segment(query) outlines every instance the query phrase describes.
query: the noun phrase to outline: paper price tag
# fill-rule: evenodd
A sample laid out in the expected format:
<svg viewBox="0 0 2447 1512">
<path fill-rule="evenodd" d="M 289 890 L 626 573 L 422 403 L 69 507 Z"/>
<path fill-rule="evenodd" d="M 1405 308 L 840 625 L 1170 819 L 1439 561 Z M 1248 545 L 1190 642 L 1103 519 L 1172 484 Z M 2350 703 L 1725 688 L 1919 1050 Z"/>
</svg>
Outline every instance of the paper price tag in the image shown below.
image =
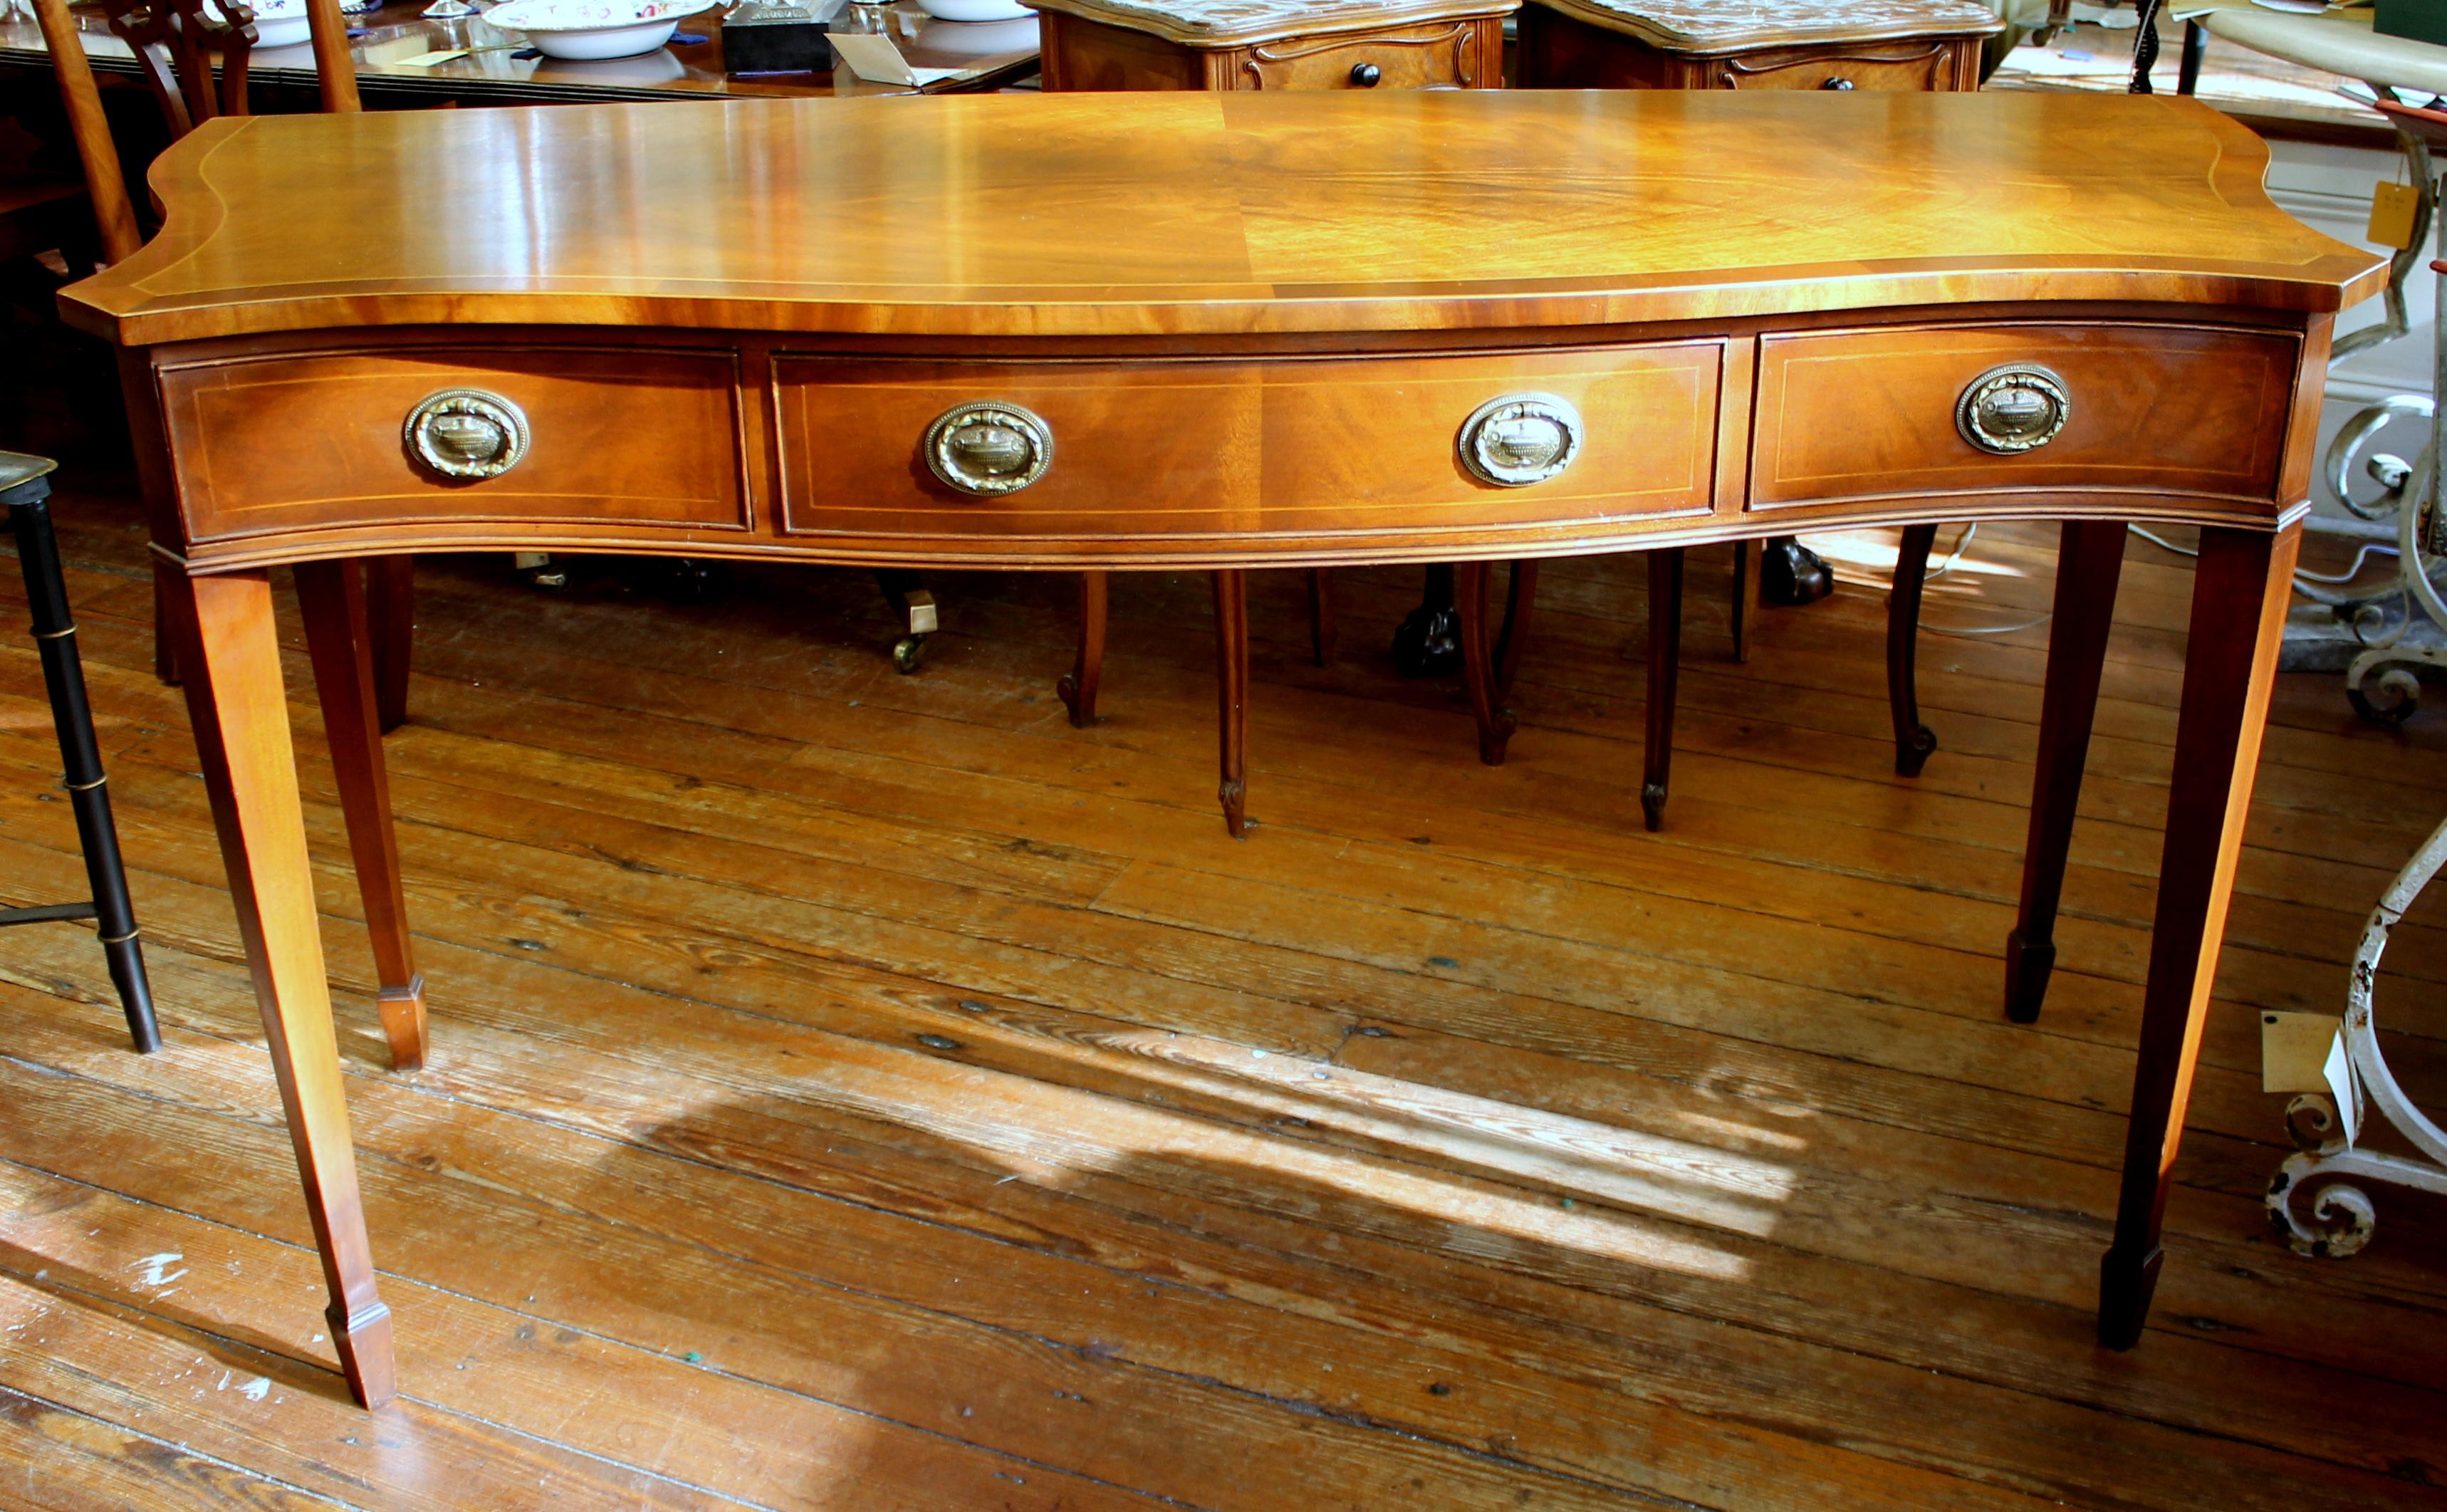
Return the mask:
<svg viewBox="0 0 2447 1512">
<path fill-rule="evenodd" d="M 2409 248 L 2415 240 L 2415 225 L 2419 203 L 2419 192 L 2414 185 L 2382 181 L 2376 185 L 2367 232 L 2368 239 L 2377 244 L 2398 249 Z"/>
<path fill-rule="evenodd" d="M 953 68 L 911 66 L 889 37 L 876 33 L 827 33 L 841 60 L 846 63 L 859 78 L 874 83 L 917 87 L 949 78 L 960 71 Z"/>
</svg>

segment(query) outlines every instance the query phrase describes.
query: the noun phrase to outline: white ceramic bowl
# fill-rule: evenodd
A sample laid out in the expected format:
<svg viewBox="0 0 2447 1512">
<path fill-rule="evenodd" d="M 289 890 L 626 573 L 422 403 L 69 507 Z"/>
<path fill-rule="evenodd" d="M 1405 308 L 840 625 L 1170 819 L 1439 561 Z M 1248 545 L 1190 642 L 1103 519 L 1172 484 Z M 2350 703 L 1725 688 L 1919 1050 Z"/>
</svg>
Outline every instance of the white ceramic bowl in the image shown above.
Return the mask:
<svg viewBox="0 0 2447 1512">
<path fill-rule="evenodd" d="M 923 54 L 926 60 L 976 58 L 1035 50 L 1038 43 L 1037 28 L 1032 12 L 1032 19 L 938 25 L 928 26 L 910 50 Z"/>
<path fill-rule="evenodd" d="M 920 9 L 937 19 L 958 22 L 981 22 L 1021 19 L 1033 16 L 1034 12 L 1015 0 L 919 0 Z"/>
<path fill-rule="evenodd" d="M 661 48 L 675 32 L 679 19 L 710 9 L 709 0 L 509 0 L 486 12 L 485 22 L 493 28 L 522 33 L 535 47 L 548 57 L 581 61 L 631 57 Z"/>
<path fill-rule="evenodd" d="M 252 4 L 258 47 L 267 49 L 296 45 L 309 40 L 311 26 L 304 0 L 262 0 L 261 4 Z M 218 5 L 207 0 L 205 8 L 208 14 L 218 19 L 223 15 Z"/>
</svg>

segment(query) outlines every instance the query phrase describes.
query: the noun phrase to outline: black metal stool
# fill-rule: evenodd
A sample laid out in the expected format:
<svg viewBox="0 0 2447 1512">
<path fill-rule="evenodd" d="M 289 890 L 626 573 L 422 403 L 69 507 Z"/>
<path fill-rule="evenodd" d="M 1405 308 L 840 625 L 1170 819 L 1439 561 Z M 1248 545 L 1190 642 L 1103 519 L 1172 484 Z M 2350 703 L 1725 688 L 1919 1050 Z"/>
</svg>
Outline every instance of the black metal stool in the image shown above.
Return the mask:
<svg viewBox="0 0 2447 1512">
<path fill-rule="evenodd" d="M 107 796 L 48 506 L 50 460 L 0 450 L 0 504 L 6 504 L 15 538 L 73 810 L 92 896 L 90 901 L 0 910 L 0 925 L 93 918 L 138 1052 L 148 1052 L 160 1048 L 160 1038 Z"/>
</svg>

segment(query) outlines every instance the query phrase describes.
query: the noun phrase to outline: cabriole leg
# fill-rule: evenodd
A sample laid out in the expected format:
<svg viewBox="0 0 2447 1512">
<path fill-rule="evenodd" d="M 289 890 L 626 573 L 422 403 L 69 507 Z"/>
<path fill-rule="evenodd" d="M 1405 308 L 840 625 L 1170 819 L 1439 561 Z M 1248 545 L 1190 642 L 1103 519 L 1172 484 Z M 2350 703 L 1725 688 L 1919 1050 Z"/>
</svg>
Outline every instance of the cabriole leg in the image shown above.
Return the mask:
<svg viewBox="0 0 2447 1512">
<path fill-rule="evenodd" d="M 1505 759 L 1508 740 L 1518 724 L 1508 709 L 1501 707 L 1491 646 L 1492 629 L 1489 623 L 1489 601 L 1492 563 L 1482 560 L 1456 564 L 1453 575 L 1454 598 L 1458 621 L 1458 639 L 1466 687 L 1477 728 L 1480 757 L 1484 765 L 1500 765 Z"/>
<path fill-rule="evenodd" d="M 1314 665 L 1320 667 L 1328 666 L 1333 658 L 1338 637 L 1338 616 L 1330 568 L 1316 568 L 1306 572 Z"/>
<path fill-rule="evenodd" d="M 1760 602 L 1759 565 L 1763 542 L 1746 539 L 1734 542 L 1730 620 L 1734 658 L 1736 663 L 1746 663 L 1749 657 L 1751 633 Z"/>
<path fill-rule="evenodd" d="M 2202 532 L 2132 1108 L 2115 1238 L 2102 1264 L 2099 1338 L 2119 1351 L 2138 1342 L 2163 1259 L 2161 1226 L 2246 825 L 2300 539 L 2299 524 L 2277 535 L 2212 527 Z"/>
<path fill-rule="evenodd" d="M 1896 745 L 1896 772 L 1904 777 L 1918 777 L 1937 743 L 1932 731 L 1920 722 L 1917 709 L 1916 652 L 1921 610 L 1928 562 L 1937 528 L 1933 523 L 1909 525 L 1903 530 L 1888 608 L 1887 660 L 1890 708 Z"/>
<path fill-rule="evenodd" d="M 268 576 L 258 571 L 206 577 L 173 576 L 167 595 L 191 718 L 239 926 L 330 1296 L 327 1316 L 351 1394 L 370 1408 L 393 1396 L 395 1377 L 389 1313 L 377 1295 L 353 1158 L 316 917 Z"/>
<path fill-rule="evenodd" d="M 1660 829 L 1668 792 L 1678 686 L 1685 547 L 1670 547 L 1648 552 L 1649 619 L 1645 740 L 1641 802 L 1645 828 L 1653 833 Z"/>
<path fill-rule="evenodd" d="M 1248 687 L 1248 639 L 1244 570 L 1218 570 L 1212 573 L 1219 699 L 1220 800 L 1227 831 L 1235 839 L 1243 838 L 1245 827 L 1245 709 Z"/>
<path fill-rule="evenodd" d="M 1108 633 L 1109 573 L 1091 570 L 1079 575 L 1080 602 L 1077 649 L 1073 671 L 1057 680 L 1056 692 L 1070 712 L 1071 724 L 1081 728 L 1095 724 L 1097 697 Z"/>
<path fill-rule="evenodd" d="M 2127 533 L 2122 521 L 2067 521 L 2062 528 L 2031 808 L 2017 926 L 2009 935 L 2005 952 L 2005 1009 L 2013 1022 L 2033 1023 L 2039 1013 L 2056 954 L 2053 933 L 2100 684 Z"/>
<path fill-rule="evenodd" d="M 1534 558 L 1513 559 L 1508 576 L 1507 598 L 1502 630 L 1494 644 L 1495 695 L 1499 700 L 1508 698 L 1524 659 L 1533 614 L 1540 563 Z"/>
<path fill-rule="evenodd" d="M 379 723 L 380 689 L 365 576 L 354 560 L 298 564 L 295 577 L 325 728 L 377 969 L 379 1008 L 394 1068 L 408 1070 L 423 1064 L 428 1048 L 423 983 L 414 964 Z"/>
</svg>

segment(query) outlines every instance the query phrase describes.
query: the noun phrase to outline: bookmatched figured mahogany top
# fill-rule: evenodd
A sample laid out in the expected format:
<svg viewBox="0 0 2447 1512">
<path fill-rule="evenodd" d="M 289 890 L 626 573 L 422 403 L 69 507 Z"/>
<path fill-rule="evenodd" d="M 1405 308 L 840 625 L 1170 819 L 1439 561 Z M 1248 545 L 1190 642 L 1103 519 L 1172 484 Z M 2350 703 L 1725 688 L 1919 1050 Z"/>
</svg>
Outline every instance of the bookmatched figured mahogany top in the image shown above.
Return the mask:
<svg viewBox="0 0 2447 1512">
<path fill-rule="evenodd" d="M 474 322 L 994 336 L 1455 330 L 1691 319 L 1996 300 L 2141 300 L 2329 312 L 2368 295 L 2380 274 L 2368 255 L 2308 230 L 2267 199 L 2262 142 L 2211 109 L 2179 99 L 2020 95 L 1474 91 L 1389 95 L 989 96 L 928 101 L 742 102 L 682 111 L 621 104 L 529 111 L 408 112 L 216 121 L 163 155 L 152 171 L 167 227 L 142 253 L 64 295 L 72 321 L 128 345 L 329 327 Z"/>
</svg>

